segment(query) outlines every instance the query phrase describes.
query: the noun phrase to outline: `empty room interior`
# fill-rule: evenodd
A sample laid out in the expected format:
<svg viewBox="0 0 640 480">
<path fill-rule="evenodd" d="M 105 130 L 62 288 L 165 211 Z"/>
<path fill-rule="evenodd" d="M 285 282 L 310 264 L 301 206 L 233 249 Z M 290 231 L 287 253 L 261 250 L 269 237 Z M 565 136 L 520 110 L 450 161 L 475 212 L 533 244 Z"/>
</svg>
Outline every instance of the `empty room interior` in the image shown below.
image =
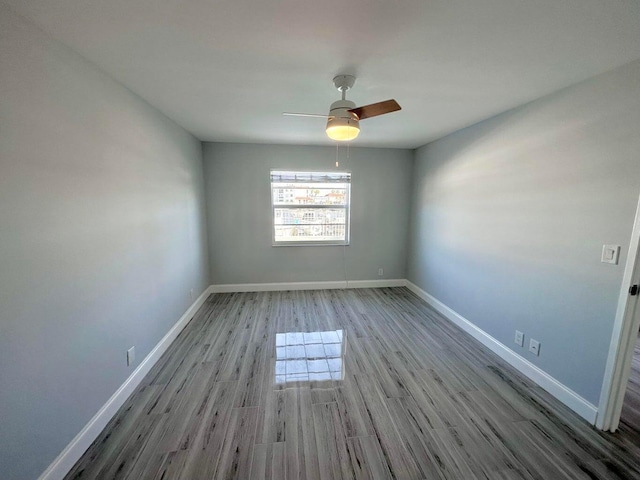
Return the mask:
<svg viewBox="0 0 640 480">
<path fill-rule="evenodd" d="M 640 479 L 640 362 L 638 290 L 640 283 L 640 2 L 633 0 L 427 2 L 154 0 L 0 0 L 0 476 L 3 480 L 118 479 Z"/>
</svg>

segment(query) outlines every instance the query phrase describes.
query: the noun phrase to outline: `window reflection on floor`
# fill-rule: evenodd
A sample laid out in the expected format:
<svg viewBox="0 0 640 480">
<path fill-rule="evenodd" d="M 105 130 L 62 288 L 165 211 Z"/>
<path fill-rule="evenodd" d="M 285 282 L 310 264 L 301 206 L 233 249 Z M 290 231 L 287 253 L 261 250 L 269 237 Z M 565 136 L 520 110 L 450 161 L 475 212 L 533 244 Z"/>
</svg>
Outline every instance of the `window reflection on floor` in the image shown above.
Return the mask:
<svg viewBox="0 0 640 480">
<path fill-rule="evenodd" d="M 275 382 L 279 384 L 290 382 L 334 380 L 341 380 L 343 373 L 343 330 L 334 331 L 302 332 L 290 332 L 276 334 L 276 351 Z"/>
</svg>

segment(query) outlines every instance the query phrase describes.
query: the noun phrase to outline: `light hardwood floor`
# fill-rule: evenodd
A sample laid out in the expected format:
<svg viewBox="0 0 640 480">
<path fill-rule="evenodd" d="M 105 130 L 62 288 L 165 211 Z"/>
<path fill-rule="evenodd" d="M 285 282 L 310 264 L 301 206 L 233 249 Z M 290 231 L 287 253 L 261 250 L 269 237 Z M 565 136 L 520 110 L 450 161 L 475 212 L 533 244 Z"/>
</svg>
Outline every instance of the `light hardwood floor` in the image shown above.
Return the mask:
<svg viewBox="0 0 640 480">
<path fill-rule="evenodd" d="M 601 434 L 434 311 L 406 288 L 213 294 L 70 473 L 68 479 L 360 479 L 640 479 L 640 448 L 629 434 Z"/>
</svg>

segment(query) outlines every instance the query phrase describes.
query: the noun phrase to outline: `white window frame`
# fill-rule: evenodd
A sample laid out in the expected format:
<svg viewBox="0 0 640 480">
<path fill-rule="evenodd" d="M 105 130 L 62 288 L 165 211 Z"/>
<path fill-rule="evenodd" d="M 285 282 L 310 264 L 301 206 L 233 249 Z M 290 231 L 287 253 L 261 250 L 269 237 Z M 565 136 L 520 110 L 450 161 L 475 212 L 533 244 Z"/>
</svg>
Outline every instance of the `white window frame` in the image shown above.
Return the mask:
<svg viewBox="0 0 640 480">
<path fill-rule="evenodd" d="M 351 172 L 347 171 L 322 172 L 310 171 L 298 171 L 274 169 L 270 172 L 271 205 L 272 221 L 272 246 L 345 246 L 350 244 L 350 212 Z M 307 240 L 285 241 L 276 239 L 276 209 L 343 209 L 345 214 L 345 240 Z M 314 183 L 336 183 L 345 189 L 345 205 L 321 204 L 276 204 L 274 196 L 274 184 L 282 182 L 307 184 Z"/>
</svg>

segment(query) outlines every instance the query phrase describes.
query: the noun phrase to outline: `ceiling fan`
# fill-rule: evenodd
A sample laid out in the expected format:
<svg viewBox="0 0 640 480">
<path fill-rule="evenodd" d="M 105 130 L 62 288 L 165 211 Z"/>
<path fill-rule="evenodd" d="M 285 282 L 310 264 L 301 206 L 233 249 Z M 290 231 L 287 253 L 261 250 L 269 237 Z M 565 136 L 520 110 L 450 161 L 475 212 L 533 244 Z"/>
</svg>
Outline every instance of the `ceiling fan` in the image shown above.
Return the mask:
<svg viewBox="0 0 640 480">
<path fill-rule="evenodd" d="M 351 75 L 337 75 L 333 80 L 335 87 L 342 93 L 342 99 L 332 103 L 328 115 L 284 112 L 283 115 L 290 116 L 313 117 L 327 118 L 326 132 L 330 139 L 341 141 L 347 141 L 355 139 L 360 132 L 359 121 L 369 118 L 397 111 L 401 109 L 400 105 L 393 99 L 358 107 L 352 101 L 346 100 L 346 92 L 354 85 L 356 78 Z"/>
</svg>

